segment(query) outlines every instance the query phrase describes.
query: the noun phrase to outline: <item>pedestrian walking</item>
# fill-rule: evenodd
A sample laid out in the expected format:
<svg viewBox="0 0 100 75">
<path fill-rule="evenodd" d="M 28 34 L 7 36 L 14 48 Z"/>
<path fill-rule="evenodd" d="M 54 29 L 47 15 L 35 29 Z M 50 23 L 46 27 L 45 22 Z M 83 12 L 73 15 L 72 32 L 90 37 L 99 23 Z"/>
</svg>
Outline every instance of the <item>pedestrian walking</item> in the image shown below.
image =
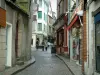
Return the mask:
<svg viewBox="0 0 100 75">
<path fill-rule="evenodd" d="M 42 51 L 44 51 L 44 49 L 45 43 L 43 39 L 42 44 Z"/>
<path fill-rule="evenodd" d="M 47 52 L 48 45 L 46 41 L 45 44 L 45 49 Z"/>
<path fill-rule="evenodd" d="M 36 44 L 36 48 L 38 51 L 39 43 L 39 39 L 37 37 Z"/>
</svg>

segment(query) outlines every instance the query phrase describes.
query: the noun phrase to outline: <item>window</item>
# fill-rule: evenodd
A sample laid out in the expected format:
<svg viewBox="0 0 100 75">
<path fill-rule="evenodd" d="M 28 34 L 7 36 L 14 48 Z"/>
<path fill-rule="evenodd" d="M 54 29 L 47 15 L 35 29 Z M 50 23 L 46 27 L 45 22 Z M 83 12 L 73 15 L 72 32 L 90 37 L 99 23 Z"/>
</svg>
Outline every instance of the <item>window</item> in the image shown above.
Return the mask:
<svg viewBox="0 0 100 75">
<path fill-rule="evenodd" d="M 39 0 L 39 7 L 42 7 L 42 0 Z"/>
<path fill-rule="evenodd" d="M 38 18 L 42 18 L 42 11 L 38 11 Z"/>
<path fill-rule="evenodd" d="M 42 23 L 38 23 L 38 31 L 42 31 Z"/>
</svg>

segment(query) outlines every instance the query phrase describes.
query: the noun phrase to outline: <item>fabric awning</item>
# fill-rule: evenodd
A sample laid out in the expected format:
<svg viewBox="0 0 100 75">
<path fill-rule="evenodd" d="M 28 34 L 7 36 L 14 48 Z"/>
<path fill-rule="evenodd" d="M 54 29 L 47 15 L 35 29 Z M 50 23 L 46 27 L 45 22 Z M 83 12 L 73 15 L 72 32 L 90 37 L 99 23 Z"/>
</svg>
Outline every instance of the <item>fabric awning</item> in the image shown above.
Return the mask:
<svg viewBox="0 0 100 75">
<path fill-rule="evenodd" d="M 71 22 L 70 23 L 68 27 L 67 28 L 69 31 L 71 28 L 78 19 L 78 16 L 76 14 L 75 16 Z"/>
</svg>

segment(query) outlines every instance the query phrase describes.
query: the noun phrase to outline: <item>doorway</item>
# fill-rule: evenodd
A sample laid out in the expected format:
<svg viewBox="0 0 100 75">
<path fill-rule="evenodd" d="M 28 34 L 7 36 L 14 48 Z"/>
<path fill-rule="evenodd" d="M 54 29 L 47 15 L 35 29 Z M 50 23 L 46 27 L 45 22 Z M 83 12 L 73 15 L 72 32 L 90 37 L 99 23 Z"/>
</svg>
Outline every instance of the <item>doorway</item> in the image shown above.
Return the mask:
<svg viewBox="0 0 100 75">
<path fill-rule="evenodd" d="M 12 24 L 8 23 L 7 22 L 6 33 L 6 38 L 7 44 L 6 42 L 7 49 L 6 47 L 7 51 L 6 64 L 6 66 L 11 67 L 12 65 Z"/>
<path fill-rule="evenodd" d="M 95 40 L 96 46 L 95 45 L 96 49 L 96 68 L 97 72 L 99 72 L 100 74 L 100 23 L 96 24 L 96 33 L 95 31 L 96 38 L 95 36 L 96 40 L 95 38 L 96 42 Z"/>
<path fill-rule="evenodd" d="M 17 20 L 16 27 L 16 31 L 15 44 L 15 55 L 17 59 L 18 57 L 18 24 L 19 22 Z"/>
<path fill-rule="evenodd" d="M 95 40 L 96 44 L 96 68 L 97 72 L 99 72 L 100 74 L 100 23 L 99 23 L 97 24 L 96 25 L 96 34 L 95 32 L 96 38 L 96 42 Z"/>
</svg>

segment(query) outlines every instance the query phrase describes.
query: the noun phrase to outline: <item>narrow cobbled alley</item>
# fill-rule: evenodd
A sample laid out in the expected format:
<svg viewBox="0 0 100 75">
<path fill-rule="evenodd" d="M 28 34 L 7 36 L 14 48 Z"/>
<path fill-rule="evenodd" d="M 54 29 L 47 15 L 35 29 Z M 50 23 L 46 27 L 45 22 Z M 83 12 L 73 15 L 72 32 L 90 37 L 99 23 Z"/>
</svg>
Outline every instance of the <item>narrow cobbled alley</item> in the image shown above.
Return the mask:
<svg viewBox="0 0 100 75">
<path fill-rule="evenodd" d="M 22 71 L 15 75 L 72 75 L 72 74 L 64 63 L 57 57 L 53 54 L 50 53 L 50 51 L 44 51 L 38 50 L 40 51 L 33 51 L 33 53 L 32 53 L 35 57 L 36 58 L 36 62 L 34 64 Z"/>
</svg>

